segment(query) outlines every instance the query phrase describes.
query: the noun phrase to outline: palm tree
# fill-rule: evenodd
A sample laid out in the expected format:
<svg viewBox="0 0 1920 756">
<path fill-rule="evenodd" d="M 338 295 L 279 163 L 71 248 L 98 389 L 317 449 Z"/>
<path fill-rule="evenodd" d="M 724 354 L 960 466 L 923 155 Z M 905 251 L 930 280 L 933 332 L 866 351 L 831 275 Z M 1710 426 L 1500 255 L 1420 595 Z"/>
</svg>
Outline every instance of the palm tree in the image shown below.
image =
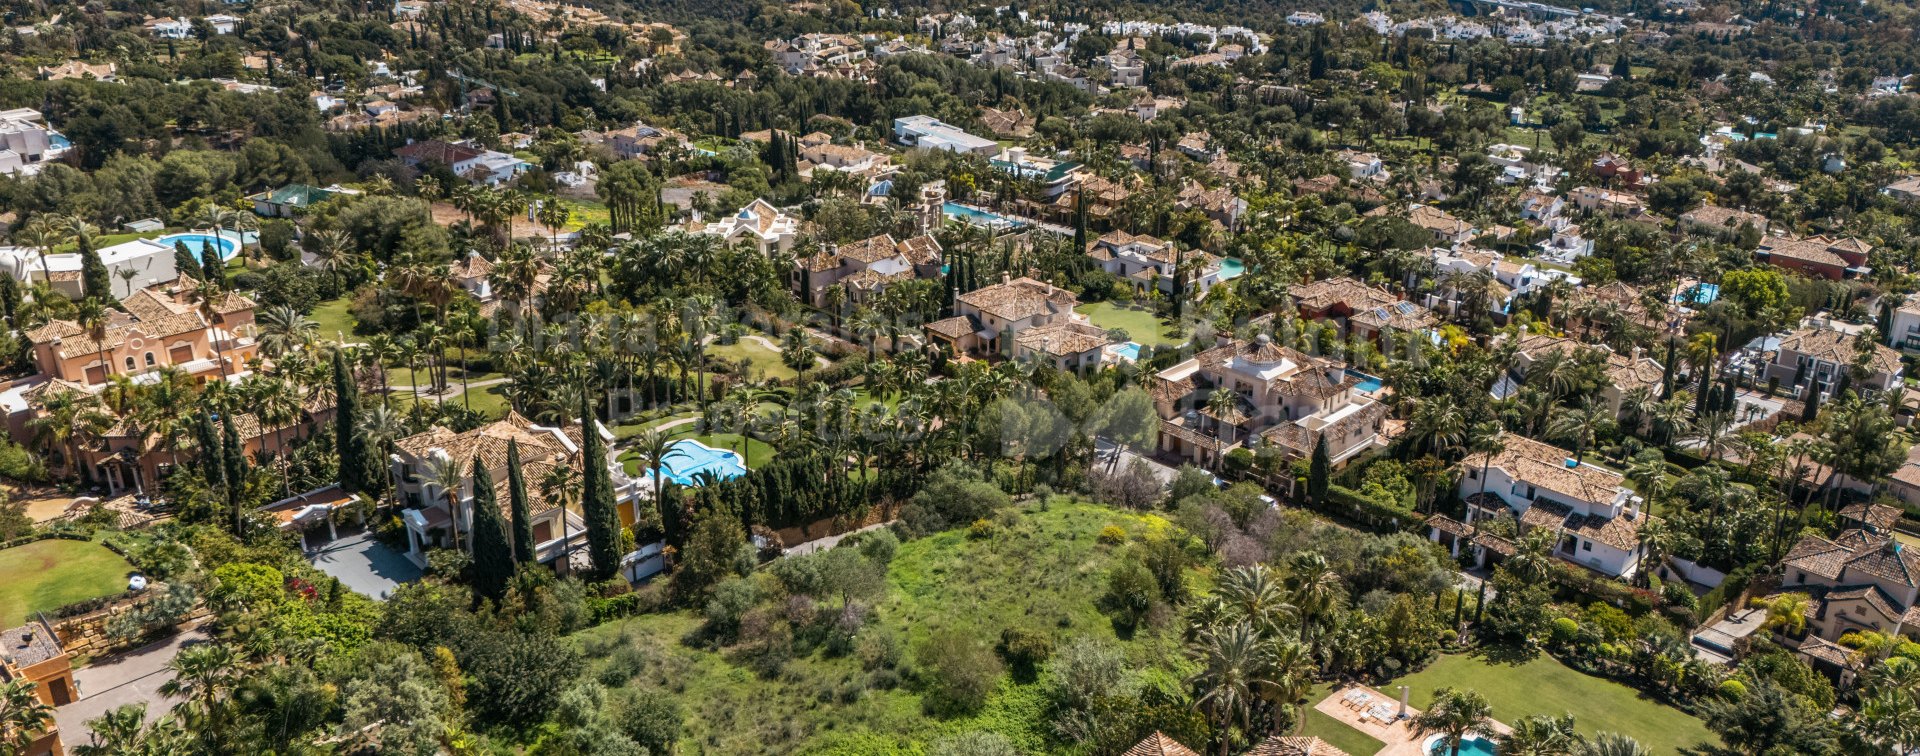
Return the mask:
<svg viewBox="0 0 1920 756">
<path fill-rule="evenodd" d="M 319 327 L 317 322 L 302 314 L 291 305 L 283 304 L 270 307 L 260 315 L 259 341 L 261 349 L 269 356 L 276 357 L 298 349 L 304 349 L 314 344 L 319 335 Z"/>
<path fill-rule="evenodd" d="M 44 282 L 51 282 L 50 269 L 47 262 L 47 257 L 53 249 L 66 239 L 66 232 L 60 228 L 58 216 L 42 213 L 36 215 L 13 234 L 15 240 L 34 249 L 38 256 L 41 264 Z"/>
<path fill-rule="evenodd" d="M 1574 749 L 1574 756 L 1652 756 L 1652 752 L 1632 737 L 1614 732 L 1600 732 Z"/>
<path fill-rule="evenodd" d="M 462 522 L 459 504 L 460 492 L 467 475 L 465 462 L 450 455 L 436 455 L 428 459 L 420 478 L 423 483 L 439 488 L 447 498 L 450 520 L 451 539 L 455 550 L 461 547 L 460 531 Z"/>
<path fill-rule="evenodd" d="M 1484 497 L 1486 490 L 1489 469 L 1494 458 L 1506 449 L 1503 427 L 1496 421 L 1484 421 L 1473 425 L 1468 434 L 1468 451 L 1471 456 L 1478 456 L 1481 462 L 1480 479 L 1480 494 Z"/>
<path fill-rule="evenodd" d="M 7 746 L 0 749 L 8 753 L 25 753 L 28 746 L 53 723 L 55 708 L 42 702 L 36 692 L 38 684 L 24 679 L 15 679 L 0 686 L 0 743 Z"/>
<path fill-rule="evenodd" d="M 167 666 L 174 675 L 159 687 L 159 693 L 169 698 L 183 699 L 182 706 L 187 713 L 190 729 L 203 739 L 216 744 L 223 743 L 226 738 L 227 706 L 224 697 L 240 680 L 239 661 L 230 646 L 216 642 L 185 647 Z"/>
<path fill-rule="evenodd" d="M 677 455 L 686 456 L 685 452 L 677 448 L 675 441 L 668 432 L 655 428 L 645 431 L 635 438 L 633 448 L 649 461 L 651 467 L 652 487 L 653 497 L 658 507 L 663 498 L 661 478 L 665 460 Z"/>
<path fill-rule="evenodd" d="M 134 703 L 111 709 L 101 716 L 86 723 L 90 732 L 90 742 L 73 746 L 70 750 L 74 756 L 163 756 L 190 751 L 185 733 L 171 717 L 163 717 L 150 726 L 146 724 L 147 703 Z"/>
<path fill-rule="evenodd" d="M 1285 584 L 1273 570 L 1262 564 L 1255 564 L 1251 566 L 1231 569 L 1221 578 L 1218 595 L 1231 615 L 1250 624 L 1264 636 L 1279 636 L 1283 628 L 1301 615 L 1300 609 L 1291 602 Z"/>
<path fill-rule="evenodd" d="M 1489 730 L 1492 723 L 1491 708 L 1485 697 L 1476 691 L 1444 687 L 1435 691 L 1433 703 L 1413 719 L 1414 730 L 1420 735 L 1439 734 L 1444 735 L 1450 756 L 1459 756 L 1462 741 L 1471 733 Z"/>
<path fill-rule="evenodd" d="M 1764 629 L 1779 630 L 1788 635 L 1797 637 L 1805 632 L 1807 625 L 1807 615 L 1810 605 L 1810 598 L 1806 593 L 1788 592 L 1771 597 L 1755 597 L 1750 603 L 1751 607 L 1764 609 L 1768 617 L 1763 624 Z"/>
<path fill-rule="evenodd" d="M 1549 435 L 1560 440 L 1573 443 L 1576 461 L 1583 461 L 1585 451 L 1595 442 L 1597 434 L 1611 425 L 1610 412 L 1606 407 L 1589 396 L 1583 399 L 1579 407 L 1563 409 L 1555 414 L 1548 428 Z"/>
<path fill-rule="evenodd" d="M 1206 712 L 1214 725 L 1220 755 L 1226 756 L 1234 739 L 1233 732 L 1236 725 L 1243 736 L 1250 735 L 1254 702 L 1275 695 L 1277 686 L 1271 676 L 1271 646 L 1250 622 L 1238 621 L 1221 627 L 1205 629 L 1188 650 L 1188 654 L 1201 668 L 1188 679 L 1189 685 L 1199 692 L 1194 705 Z"/>
<path fill-rule="evenodd" d="M 1291 560 L 1285 582 L 1289 590 L 1292 605 L 1297 607 L 1301 620 L 1302 636 L 1309 636 L 1308 630 L 1327 618 L 1344 604 L 1347 594 L 1344 582 L 1322 554 L 1314 551 L 1297 552 Z M 1318 636 L 1302 638 L 1314 643 L 1319 641 Z"/>
<path fill-rule="evenodd" d="M 1524 717 L 1514 723 L 1510 732 L 1498 739 L 1498 752 L 1504 756 L 1571 756 L 1582 746 L 1582 740 L 1574 728 L 1574 718 L 1570 713 L 1557 717 L 1546 715 L 1532 715 Z"/>
</svg>

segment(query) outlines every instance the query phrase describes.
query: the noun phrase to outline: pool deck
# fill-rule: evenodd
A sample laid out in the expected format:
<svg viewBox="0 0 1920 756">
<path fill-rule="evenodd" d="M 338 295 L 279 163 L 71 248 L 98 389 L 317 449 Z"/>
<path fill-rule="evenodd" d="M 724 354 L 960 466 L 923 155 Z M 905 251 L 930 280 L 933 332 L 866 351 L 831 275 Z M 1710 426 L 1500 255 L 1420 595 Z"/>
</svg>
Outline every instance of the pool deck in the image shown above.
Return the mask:
<svg viewBox="0 0 1920 756">
<path fill-rule="evenodd" d="M 1411 718 L 1421 711 L 1410 706 L 1405 708 L 1407 717 L 1388 722 L 1373 719 L 1364 712 L 1374 703 L 1386 702 L 1395 712 L 1399 711 L 1398 695 L 1388 695 L 1367 686 L 1354 684 L 1339 688 L 1315 705 L 1314 709 L 1381 741 L 1386 745 L 1373 756 L 1426 756 L 1421 747 L 1427 736 L 1420 735 L 1413 726 Z M 1355 708 L 1345 702 L 1344 697 L 1353 691 L 1358 691 L 1372 696 L 1371 703 L 1367 707 Z M 1497 736 L 1507 734 L 1511 729 L 1504 724 L 1494 721 L 1492 729 Z M 1365 754 L 1353 754 L 1350 756 L 1368 756 Z"/>
</svg>

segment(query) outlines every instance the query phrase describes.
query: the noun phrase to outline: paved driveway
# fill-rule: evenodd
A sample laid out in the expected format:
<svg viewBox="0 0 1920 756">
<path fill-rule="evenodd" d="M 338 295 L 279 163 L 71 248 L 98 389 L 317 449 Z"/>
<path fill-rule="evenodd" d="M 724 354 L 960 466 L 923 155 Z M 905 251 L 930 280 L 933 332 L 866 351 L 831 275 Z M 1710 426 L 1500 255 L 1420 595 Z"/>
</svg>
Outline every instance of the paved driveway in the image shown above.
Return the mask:
<svg viewBox="0 0 1920 756">
<path fill-rule="evenodd" d="M 208 637 L 201 629 L 195 628 L 141 648 L 111 657 L 74 671 L 75 683 L 82 698 L 56 709 L 55 716 L 64 741 L 69 747 L 89 743 L 92 737 L 86 723 L 124 705 L 142 703 L 147 705 L 146 720 L 150 723 L 168 712 L 173 703 L 159 693 L 159 688 L 172 678 L 167 666 L 184 646 L 207 641 Z"/>
<path fill-rule="evenodd" d="M 347 588 L 378 600 L 384 600 L 402 583 L 413 581 L 421 577 L 422 571 L 402 554 L 382 544 L 369 532 L 340 538 L 308 553 L 308 559 L 317 569 L 340 580 Z"/>
</svg>

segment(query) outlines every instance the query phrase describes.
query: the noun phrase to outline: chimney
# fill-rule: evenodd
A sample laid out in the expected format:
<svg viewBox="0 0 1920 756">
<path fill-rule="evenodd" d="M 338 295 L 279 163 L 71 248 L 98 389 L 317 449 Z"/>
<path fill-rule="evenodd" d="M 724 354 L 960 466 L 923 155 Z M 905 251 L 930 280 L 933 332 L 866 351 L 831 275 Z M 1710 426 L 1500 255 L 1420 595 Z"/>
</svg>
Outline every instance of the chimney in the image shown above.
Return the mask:
<svg viewBox="0 0 1920 756">
<path fill-rule="evenodd" d="M 1640 505 L 1642 500 L 1640 496 L 1632 496 L 1628 498 L 1626 514 L 1627 519 L 1632 520 L 1637 520 L 1639 516 Z"/>
<path fill-rule="evenodd" d="M 1636 363 L 1641 359 L 1643 352 L 1643 347 L 1636 345 L 1631 348 L 1631 360 Z"/>
<path fill-rule="evenodd" d="M 1006 284 L 1010 283 L 1010 273 L 1003 270 L 1001 277 L 1001 283 Z"/>
</svg>

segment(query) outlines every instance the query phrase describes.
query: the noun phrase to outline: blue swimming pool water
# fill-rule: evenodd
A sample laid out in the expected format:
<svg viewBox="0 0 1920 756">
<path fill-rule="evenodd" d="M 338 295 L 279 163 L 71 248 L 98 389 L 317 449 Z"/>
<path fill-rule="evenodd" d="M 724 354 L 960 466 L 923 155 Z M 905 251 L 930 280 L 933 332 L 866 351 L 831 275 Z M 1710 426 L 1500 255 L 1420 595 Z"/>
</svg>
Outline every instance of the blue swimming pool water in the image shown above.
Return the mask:
<svg viewBox="0 0 1920 756">
<path fill-rule="evenodd" d="M 1244 262 L 1237 258 L 1226 258 L 1222 261 L 1221 270 L 1219 277 L 1222 281 L 1234 279 L 1244 274 L 1245 270 Z"/>
<path fill-rule="evenodd" d="M 672 444 L 661 462 L 660 471 L 663 477 L 681 485 L 696 485 L 695 476 L 704 472 L 722 480 L 738 477 L 747 473 L 739 455 L 730 450 L 711 448 L 692 440 L 682 440 Z"/>
<path fill-rule="evenodd" d="M 197 258 L 203 259 L 202 254 L 210 246 L 218 250 L 222 260 L 230 260 L 238 254 L 238 245 L 235 239 L 230 236 L 216 239 L 212 234 L 196 233 L 184 233 L 162 236 L 154 241 L 170 248 L 177 242 L 184 243 L 188 250 Z"/>
<path fill-rule="evenodd" d="M 1359 382 L 1355 388 L 1361 391 L 1371 393 L 1379 391 L 1384 386 L 1383 379 L 1356 370 L 1348 369 L 1344 371 L 1350 376 L 1357 378 Z"/>
<path fill-rule="evenodd" d="M 1683 297 L 1684 302 L 1688 304 L 1704 306 L 1717 300 L 1720 290 L 1717 284 L 1699 283 L 1691 287 Z"/>
<path fill-rule="evenodd" d="M 1141 345 L 1135 342 L 1127 342 L 1111 348 L 1116 354 L 1130 360 L 1138 361 L 1141 351 Z"/>
<path fill-rule="evenodd" d="M 947 216 L 965 223 L 995 227 L 999 226 L 1016 227 L 1024 225 L 1019 221 L 996 214 L 951 202 L 943 204 L 943 213 Z"/>
<path fill-rule="evenodd" d="M 1483 737 L 1470 735 L 1462 740 L 1458 752 L 1459 756 L 1495 756 L 1495 747 L 1492 741 Z M 1433 756 L 1449 756 L 1450 752 L 1445 738 L 1440 738 L 1427 752 Z"/>
</svg>

